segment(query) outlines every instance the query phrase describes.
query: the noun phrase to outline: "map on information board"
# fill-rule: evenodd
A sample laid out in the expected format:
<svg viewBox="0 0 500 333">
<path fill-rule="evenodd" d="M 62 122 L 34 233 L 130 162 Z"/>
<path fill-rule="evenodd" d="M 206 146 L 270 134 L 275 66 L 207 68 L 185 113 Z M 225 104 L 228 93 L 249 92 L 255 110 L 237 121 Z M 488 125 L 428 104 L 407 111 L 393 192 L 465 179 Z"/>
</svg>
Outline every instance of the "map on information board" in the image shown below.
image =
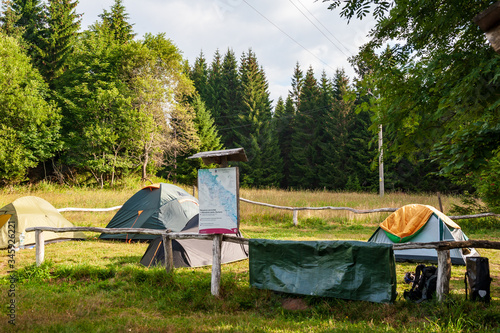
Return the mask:
<svg viewBox="0 0 500 333">
<path fill-rule="evenodd" d="M 200 209 L 199 218 L 199 234 L 238 234 L 239 213 L 238 209 L 239 189 L 238 168 L 232 167 L 230 168 L 204 169 L 198 170 L 198 182 L 199 204 Z"/>
</svg>

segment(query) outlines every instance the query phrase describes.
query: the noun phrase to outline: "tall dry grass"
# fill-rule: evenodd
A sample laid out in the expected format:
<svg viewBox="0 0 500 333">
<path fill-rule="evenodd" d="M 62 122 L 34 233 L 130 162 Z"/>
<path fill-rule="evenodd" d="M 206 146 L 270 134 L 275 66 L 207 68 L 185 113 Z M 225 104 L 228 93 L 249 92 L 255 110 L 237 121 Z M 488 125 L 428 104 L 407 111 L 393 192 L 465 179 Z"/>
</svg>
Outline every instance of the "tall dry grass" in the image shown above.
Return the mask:
<svg viewBox="0 0 500 333">
<path fill-rule="evenodd" d="M 279 206 L 296 207 L 345 207 L 357 209 L 398 208 L 408 204 L 422 204 L 429 205 L 440 208 L 437 194 L 409 194 L 400 192 L 396 193 L 387 193 L 382 197 L 375 193 L 335 192 L 318 190 L 314 191 L 293 191 L 273 189 L 240 189 L 240 197 L 253 201 L 266 203 Z M 388 213 L 355 214 L 349 211 L 319 210 L 305 210 L 298 213 L 299 218 L 306 218 L 315 217 L 328 220 L 333 219 L 364 221 L 382 220 L 390 214 Z M 240 213 L 243 220 L 252 216 L 265 214 L 289 217 L 293 216 L 291 211 L 265 207 L 242 202 L 240 205 Z M 456 197 L 448 196 L 441 196 L 441 202 L 444 213 L 449 213 L 453 204 L 459 204 L 460 200 Z"/>
<path fill-rule="evenodd" d="M 439 208 L 438 194 L 426 194 L 386 193 L 382 198 L 376 193 L 358 193 L 336 192 L 317 190 L 295 191 L 275 189 L 249 189 L 241 188 L 240 197 L 250 200 L 279 206 L 294 207 L 347 207 L 357 209 L 395 208 L 414 203 L 430 205 Z M 81 208 L 107 208 L 122 205 L 144 185 L 138 182 L 125 187 L 114 189 L 100 189 L 69 187 L 63 187 L 46 183 L 42 183 L 36 186 L 28 187 L 5 188 L 0 190 L 0 208 L 23 196 L 35 196 L 45 199 L 56 208 L 76 207 Z M 305 210 L 298 213 L 299 220 L 311 218 L 317 218 L 329 221 L 354 221 L 358 223 L 377 224 L 390 214 L 388 213 L 357 214 L 347 211 L 321 210 Z M 278 209 L 240 202 L 240 219 L 244 221 L 259 216 L 266 216 L 271 219 L 286 221 L 292 221 L 292 211 Z M 67 212 L 63 213 L 66 218 L 77 226 L 105 227 L 116 211 L 109 212 Z M 459 204 L 459 198 L 450 196 L 441 196 L 441 201 L 444 213 L 449 213 L 453 204 Z M 197 194 L 193 187 L 181 186 L 189 193 Z"/>
</svg>

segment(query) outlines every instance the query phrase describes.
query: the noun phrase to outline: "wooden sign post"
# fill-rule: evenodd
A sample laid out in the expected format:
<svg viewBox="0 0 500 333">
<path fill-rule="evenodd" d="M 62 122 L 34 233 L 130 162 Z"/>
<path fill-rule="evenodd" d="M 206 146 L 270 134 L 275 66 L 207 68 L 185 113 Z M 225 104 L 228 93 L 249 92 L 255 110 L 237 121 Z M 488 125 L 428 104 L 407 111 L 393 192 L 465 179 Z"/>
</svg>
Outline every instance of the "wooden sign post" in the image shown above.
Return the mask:
<svg viewBox="0 0 500 333">
<path fill-rule="evenodd" d="M 215 296 L 220 296 L 220 291 L 222 244 L 223 234 L 237 234 L 239 231 L 239 172 L 237 167 L 229 168 L 228 161 L 248 161 L 243 148 L 236 148 L 236 149 L 202 152 L 194 155 L 188 158 L 201 158 L 206 165 L 215 164 L 219 164 L 220 168 L 216 169 L 202 169 L 198 170 L 198 198 L 200 203 L 199 234 L 213 234 L 213 251 L 211 285 L 211 294 Z"/>
</svg>

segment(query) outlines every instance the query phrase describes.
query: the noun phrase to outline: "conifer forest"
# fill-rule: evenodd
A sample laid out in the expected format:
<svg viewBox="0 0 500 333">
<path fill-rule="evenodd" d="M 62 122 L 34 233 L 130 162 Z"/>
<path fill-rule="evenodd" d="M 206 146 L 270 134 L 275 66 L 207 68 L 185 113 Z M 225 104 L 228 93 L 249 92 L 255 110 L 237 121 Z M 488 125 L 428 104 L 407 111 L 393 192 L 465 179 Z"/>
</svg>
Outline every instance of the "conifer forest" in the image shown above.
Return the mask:
<svg viewBox="0 0 500 333">
<path fill-rule="evenodd" d="M 266 73 L 251 47 L 240 54 L 231 49 L 216 51 L 213 55 L 200 52 L 194 63 L 189 63 L 166 33 L 137 35 L 122 0 L 102 12 L 96 22 L 83 31 L 75 0 L 3 0 L 0 15 L 0 116 L 0 181 L 2 186 L 46 180 L 71 185 L 113 187 L 126 177 L 135 176 L 146 180 L 155 175 L 172 182 L 190 185 L 196 184 L 197 169 L 208 167 L 199 160 L 187 158 L 198 152 L 244 147 L 248 161 L 230 164 L 239 167 L 241 187 L 377 192 L 379 184 L 379 156 L 378 137 L 379 124 L 384 128 L 383 158 L 386 191 L 421 192 L 476 193 L 495 210 L 499 207 L 500 135 L 500 58 L 485 41 L 483 32 L 468 18 L 478 7 L 458 8 L 453 0 L 447 0 L 449 12 L 429 8 L 438 5 L 430 1 L 399 2 L 390 9 L 386 2 L 366 0 L 329 1 L 331 13 L 348 19 L 363 17 L 365 5 L 371 3 L 377 22 L 369 42 L 350 60 L 357 76 L 350 79 L 341 68 L 330 78 L 325 72 L 317 73 L 307 64 L 297 63 L 290 71 L 290 88 L 287 95 L 271 101 Z M 440 31 L 432 30 L 431 22 L 441 22 Z M 408 10 L 417 6 L 427 7 L 419 12 Z M 463 32 L 450 37 L 459 26 Z M 489 2 L 474 0 L 475 5 Z"/>
</svg>

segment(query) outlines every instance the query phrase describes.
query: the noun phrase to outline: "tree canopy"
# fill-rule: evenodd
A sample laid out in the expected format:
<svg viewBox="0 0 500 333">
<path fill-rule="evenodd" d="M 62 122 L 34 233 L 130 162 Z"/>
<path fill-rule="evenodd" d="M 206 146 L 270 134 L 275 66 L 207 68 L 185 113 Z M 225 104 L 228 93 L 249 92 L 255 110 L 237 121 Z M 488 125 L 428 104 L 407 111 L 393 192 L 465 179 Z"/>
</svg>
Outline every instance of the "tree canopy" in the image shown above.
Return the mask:
<svg viewBox="0 0 500 333">
<path fill-rule="evenodd" d="M 446 0 L 442 1 L 408 0 L 381 1 L 377 0 L 354 0 L 340 1 L 323 0 L 330 3 L 329 9 L 340 9 L 340 15 L 349 20 L 373 15 L 377 21 L 370 34 L 371 39 L 352 60 L 362 77 L 362 86 L 365 91 L 369 89 L 375 97 L 371 97 L 374 112 L 372 117 L 373 129 L 380 123 L 384 126 L 384 148 L 397 158 L 405 156 L 415 159 L 421 157 L 421 151 L 430 151 L 429 158 L 439 163 L 439 172 L 458 181 L 468 180 L 479 188 L 481 183 L 479 175 L 486 171 L 499 173 L 496 167 L 499 156 L 500 126 L 500 57 L 488 44 L 483 31 L 473 22 L 473 18 L 496 1 L 488 0 Z"/>
<path fill-rule="evenodd" d="M 33 168 L 52 157 L 60 145 L 60 113 L 54 102 L 46 102 L 50 90 L 39 73 L 33 68 L 29 58 L 22 50 L 17 40 L 0 33 L 0 60 L 2 64 L 0 69 L 0 116 L 2 120 L 0 126 L 0 181 L 5 182 L 15 180 L 23 180 L 29 168 Z"/>
<path fill-rule="evenodd" d="M 144 180 L 156 174 L 171 181 L 195 184 L 197 169 L 209 167 L 188 157 L 200 151 L 243 147 L 250 161 L 231 164 L 239 166 L 242 186 L 365 191 L 373 191 L 377 189 L 376 147 L 369 142 L 376 136 L 367 129 L 382 122 L 387 129 L 388 149 L 402 156 L 399 162 L 385 161 L 391 167 L 386 177 L 389 190 L 434 190 L 449 189 L 449 182 L 435 182 L 436 176 L 428 176 L 436 164 L 422 162 L 432 150 L 434 160 L 443 162 L 452 149 L 463 148 L 478 154 L 478 172 L 473 175 L 484 179 L 488 175 L 486 166 L 500 165 L 492 156 L 497 121 L 493 100 L 497 95 L 495 58 L 490 61 L 484 57 L 491 54 L 478 30 L 475 44 L 462 47 L 466 52 L 450 59 L 438 38 L 432 47 L 415 41 L 410 28 L 414 22 L 403 17 L 374 32 L 373 39 L 353 61 L 362 80 L 351 81 L 341 69 L 329 78 L 324 71 L 318 79 L 311 66 L 304 72 L 298 62 L 293 70 L 289 94 L 278 99 L 274 109 L 265 72 L 251 48 L 238 58 L 230 47 L 224 55 L 216 51 L 212 61 L 206 61 L 203 53 L 190 65 L 175 44 L 163 34 L 136 36 L 122 0 L 118 0 L 84 31 L 79 31 L 81 15 L 75 12 L 77 0 L 3 0 L 0 16 L 0 32 L 13 38 L 2 38 L 1 55 L 4 64 L 0 70 L 0 112 L 3 118 L 0 133 L 0 179 L 5 182 L 34 181 L 53 176 L 61 182 L 110 186 L 130 175 L 140 175 Z M 342 14 L 348 18 L 366 13 L 366 4 L 374 5 L 378 21 L 391 20 L 395 8 L 404 2 L 360 1 L 334 1 L 332 5 L 350 4 Z M 474 73 L 485 79 L 480 86 L 473 80 L 474 76 L 456 64 L 465 62 L 480 69 Z M 472 91 L 490 87 L 482 100 L 471 94 L 462 94 L 457 89 Z M 478 189 L 492 199 L 497 193 L 478 183 Z M 446 83 L 446 78 L 464 80 L 473 86 Z M 375 101 L 361 92 L 369 88 L 379 98 Z M 459 33 L 448 47 L 460 49 L 455 43 L 464 37 Z M 426 46 L 429 50 L 419 51 L 415 45 Z M 421 180 L 417 185 L 410 182 L 417 177 Z M 461 165 L 459 160 L 446 166 Z M 468 156 L 466 151 L 453 156 Z"/>
</svg>

